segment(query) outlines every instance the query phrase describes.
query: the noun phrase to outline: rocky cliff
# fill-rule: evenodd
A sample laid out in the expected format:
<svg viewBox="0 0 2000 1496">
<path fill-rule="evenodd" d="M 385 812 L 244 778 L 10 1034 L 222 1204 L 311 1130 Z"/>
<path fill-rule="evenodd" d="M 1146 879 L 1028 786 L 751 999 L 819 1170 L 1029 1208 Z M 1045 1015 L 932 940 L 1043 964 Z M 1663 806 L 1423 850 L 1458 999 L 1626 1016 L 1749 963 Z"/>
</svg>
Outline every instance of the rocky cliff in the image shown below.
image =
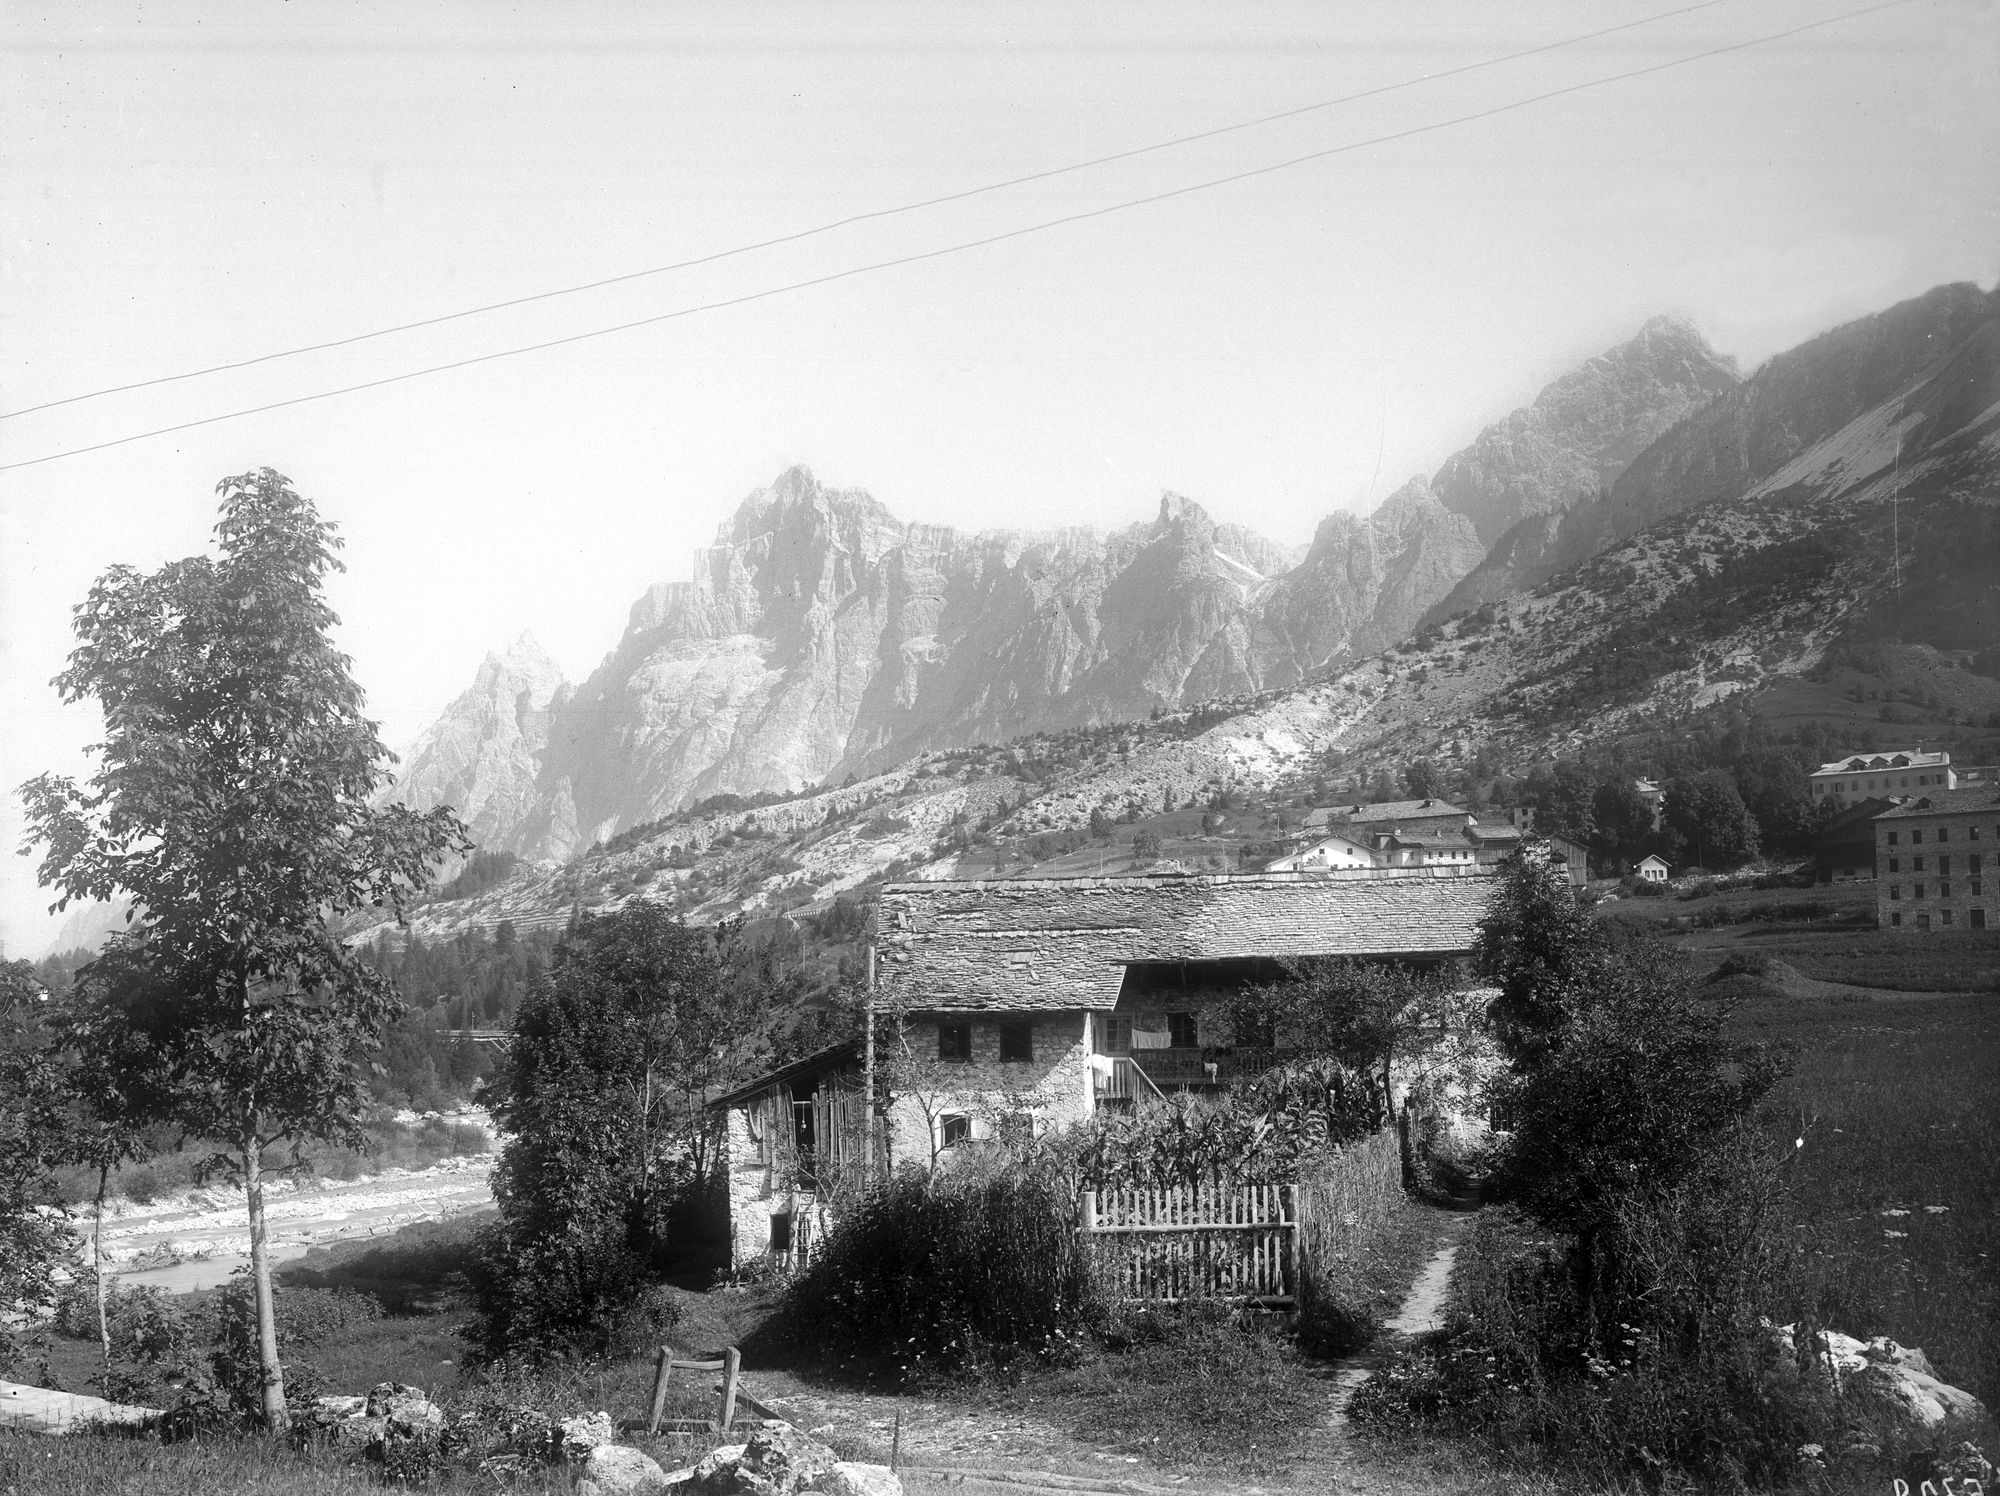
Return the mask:
<svg viewBox="0 0 2000 1496">
<path fill-rule="evenodd" d="M 633 606 L 623 639 L 588 680 L 570 692 L 545 663 L 516 652 L 493 660 L 414 751 L 397 792 L 417 805 L 457 804 L 482 844 L 548 857 L 718 794 L 782 791 L 878 770 L 924 752 L 1108 722 L 1293 685 L 1400 639 L 1483 558 L 1481 531 L 1519 513 L 1552 514 L 1601 483 L 1675 418 L 1734 375 L 1685 327 L 1656 319 L 1633 340 L 1563 377 L 1446 463 L 1435 480 L 1411 479 L 1370 516 L 1330 515 L 1303 555 L 1168 493 L 1153 518 L 1107 535 L 1086 529 L 972 534 L 900 520 L 864 491 L 828 489 L 800 467 L 746 498 L 696 560 L 689 581 L 654 586 Z"/>
<path fill-rule="evenodd" d="M 1953 284 L 1841 326 L 1774 357 L 1740 385 L 1690 412 L 1634 458 L 1608 489 L 1560 513 L 1529 514 L 1500 537 L 1481 564 L 1431 613 L 1438 619 L 1532 588 L 1673 514 L 1738 496 L 1923 375 L 2000 312 L 2000 291 L 1986 293 L 1969 284 Z"/>
<path fill-rule="evenodd" d="M 1482 431 L 1474 442 L 1443 464 L 1431 485 L 1441 505 L 1472 520 L 1482 546 L 1490 546 L 1520 521 L 1562 512 L 1608 488 L 1645 449 L 1686 414 L 1738 385 L 1735 361 L 1716 354 L 1693 328 L 1673 318 L 1655 317 L 1634 338 L 1568 372 L 1543 389 L 1534 402 Z"/>
</svg>

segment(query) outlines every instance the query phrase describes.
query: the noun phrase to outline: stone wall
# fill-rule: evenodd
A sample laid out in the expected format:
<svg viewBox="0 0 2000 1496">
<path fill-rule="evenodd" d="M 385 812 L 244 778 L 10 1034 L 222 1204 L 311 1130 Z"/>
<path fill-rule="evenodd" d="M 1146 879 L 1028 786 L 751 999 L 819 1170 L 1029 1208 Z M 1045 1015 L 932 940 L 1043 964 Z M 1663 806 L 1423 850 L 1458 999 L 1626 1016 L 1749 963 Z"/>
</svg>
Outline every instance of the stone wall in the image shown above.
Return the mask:
<svg viewBox="0 0 2000 1496">
<path fill-rule="evenodd" d="M 1912 932 L 2000 928 L 2000 837 L 2000 807 L 1981 812 L 1919 817 L 1895 816 L 1876 821 L 1878 926 Z"/>
<path fill-rule="evenodd" d="M 1033 1112 L 1037 1134 L 1088 1118 L 1093 1107 L 1088 1016 L 1078 1012 L 1017 1015 L 1032 1025 L 1032 1060 L 1001 1062 L 999 1017 L 970 1015 L 961 1020 L 970 1024 L 973 1054 L 969 1061 L 943 1061 L 938 1058 L 938 1018 L 929 1015 L 906 1022 L 901 1041 L 885 1034 L 882 1043 L 907 1053 L 883 1062 L 900 1075 L 902 1092 L 889 1107 L 888 1126 L 891 1160 L 929 1164 L 938 1117 L 947 1113 L 966 1116 L 973 1140 L 994 1137 L 1011 1113 Z"/>
</svg>

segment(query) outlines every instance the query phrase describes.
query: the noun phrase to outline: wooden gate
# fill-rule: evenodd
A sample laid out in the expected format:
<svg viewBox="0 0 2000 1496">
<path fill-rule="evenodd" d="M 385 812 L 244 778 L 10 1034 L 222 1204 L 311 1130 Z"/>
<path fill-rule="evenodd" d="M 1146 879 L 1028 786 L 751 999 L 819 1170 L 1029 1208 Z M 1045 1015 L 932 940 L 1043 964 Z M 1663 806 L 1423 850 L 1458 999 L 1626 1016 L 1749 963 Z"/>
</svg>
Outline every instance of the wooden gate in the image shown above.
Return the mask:
<svg viewBox="0 0 2000 1496">
<path fill-rule="evenodd" d="M 1265 1307 L 1295 1306 L 1299 1276 L 1299 1223 L 1297 1190 L 1286 1184 L 1083 1192 L 1082 1227 L 1086 1242 L 1112 1275 L 1118 1294 L 1127 1299 L 1171 1303 L 1197 1297 L 1245 1301 Z"/>
</svg>

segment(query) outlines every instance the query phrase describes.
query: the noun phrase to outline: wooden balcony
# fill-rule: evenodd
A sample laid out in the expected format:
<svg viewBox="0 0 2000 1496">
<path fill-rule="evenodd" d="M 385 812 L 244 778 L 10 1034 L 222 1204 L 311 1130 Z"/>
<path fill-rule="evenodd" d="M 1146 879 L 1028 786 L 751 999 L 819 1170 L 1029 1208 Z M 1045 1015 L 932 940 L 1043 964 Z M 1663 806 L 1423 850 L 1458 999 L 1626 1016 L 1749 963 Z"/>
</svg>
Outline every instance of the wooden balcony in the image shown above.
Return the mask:
<svg viewBox="0 0 2000 1496">
<path fill-rule="evenodd" d="M 1295 1050 L 1244 1046 L 1230 1049 L 1208 1048 L 1137 1049 L 1127 1057 L 1157 1089 L 1224 1088 L 1253 1081 L 1296 1055 Z"/>
</svg>

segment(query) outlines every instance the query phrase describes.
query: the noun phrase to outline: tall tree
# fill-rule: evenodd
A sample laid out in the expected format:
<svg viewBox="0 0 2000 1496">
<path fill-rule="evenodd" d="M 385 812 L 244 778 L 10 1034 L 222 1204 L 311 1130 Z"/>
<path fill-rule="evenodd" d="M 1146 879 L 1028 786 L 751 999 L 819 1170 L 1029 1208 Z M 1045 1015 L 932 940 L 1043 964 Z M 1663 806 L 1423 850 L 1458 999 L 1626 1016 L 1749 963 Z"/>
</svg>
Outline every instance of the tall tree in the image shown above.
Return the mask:
<svg viewBox="0 0 2000 1496">
<path fill-rule="evenodd" d="M 329 636 L 337 621 L 322 593 L 341 541 L 286 478 L 269 469 L 222 480 L 216 556 L 187 557 L 149 575 L 121 565 L 102 575 L 74 616 L 78 645 L 55 685 L 66 702 L 97 701 L 106 727 L 88 784 L 46 774 L 24 786 L 31 840 L 45 847 L 40 878 L 67 901 L 129 896 L 135 913 L 122 958 L 146 979 L 121 986 L 132 1028 L 150 1047 L 164 1079 L 160 1094 L 173 1122 L 219 1146 L 203 1168 L 239 1179 L 247 1195 L 265 1422 L 281 1428 L 287 1420 L 271 1293 L 263 1195 L 264 1151 L 317 1139 L 359 1145 L 367 1060 L 400 1005 L 394 989 L 339 938 L 339 922 L 365 907 L 401 911 L 431 880 L 437 860 L 470 845 L 455 814 L 369 805 L 393 760 L 362 713 L 363 695 Z"/>
<path fill-rule="evenodd" d="M 20 1328 L 33 1325 L 56 1301 L 61 1270 L 74 1260 L 75 1237 L 55 1187 L 54 1169 L 74 1160 L 68 1085 L 57 1053 L 49 995 L 28 961 L 0 961 L 0 1303 L 10 1312 L 0 1316 L 0 1371 L 21 1355 Z"/>
<path fill-rule="evenodd" d="M 507 1138 L 494 1181 L 502 1218 L 486 1240 L 482 1337 L 491 1351 L 537 1356 L 600 1352 L 635 1290 L 661 1265 L 675 1208 L 683 1199 L 704 1197 L 716 1170 L 716 1127 L 706 1105 L 738 1072 L 757 1027 L 759 992 L 732 970 L 723 947 L 734 931 L 686 926 L 658 905 L 638 900 L 606 916 L 581 915 L 544 979 L 517 1012 L 507 1057 L 482 1092 Z"/>
</svg>

